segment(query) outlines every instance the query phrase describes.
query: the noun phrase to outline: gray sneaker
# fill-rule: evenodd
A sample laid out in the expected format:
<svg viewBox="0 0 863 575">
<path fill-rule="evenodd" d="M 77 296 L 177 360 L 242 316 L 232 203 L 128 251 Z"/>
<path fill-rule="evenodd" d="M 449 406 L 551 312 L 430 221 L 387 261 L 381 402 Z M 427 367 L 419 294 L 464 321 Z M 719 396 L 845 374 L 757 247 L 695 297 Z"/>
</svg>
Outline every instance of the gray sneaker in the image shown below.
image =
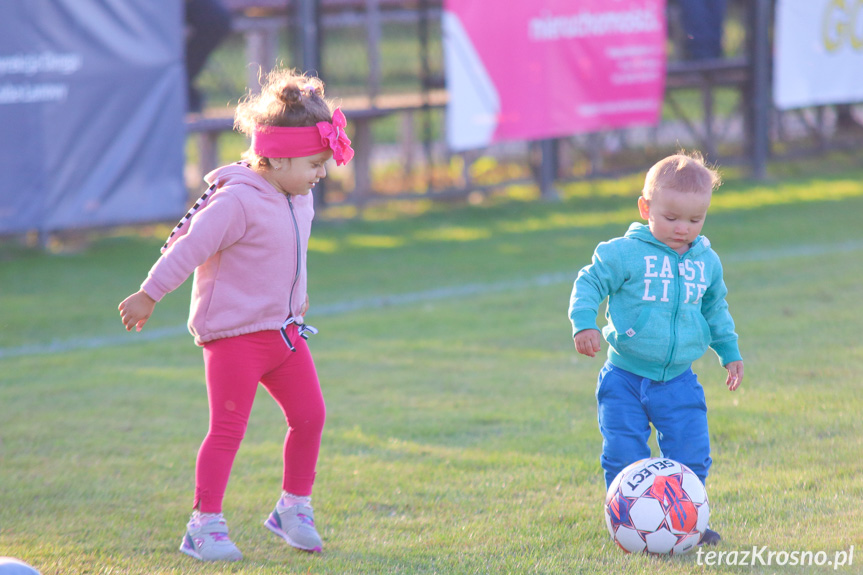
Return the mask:
<svg viewBox="0 0 863 575">
<path fill-rule="evenodd" d="M 228 536 L 228 528 L 225 520 L 221 518 L 202 525 L 196 525 L 191 521 L 184 537 L 179 550 L 184 553 L 202 561 L 237 561 L 243 558 L 242 554 Z"/>
<path fill-rule="evenodd" d="M 313 510 L 310 505 L 298 504 L 279 511 L 278 506 L 271 514 L 264 524 L 269 530 L 281 537 L 289 544 L 294 547 L 305 551 L 316 552 L 322 552 L 322 541 L 315 527 Z"/>
</svg>

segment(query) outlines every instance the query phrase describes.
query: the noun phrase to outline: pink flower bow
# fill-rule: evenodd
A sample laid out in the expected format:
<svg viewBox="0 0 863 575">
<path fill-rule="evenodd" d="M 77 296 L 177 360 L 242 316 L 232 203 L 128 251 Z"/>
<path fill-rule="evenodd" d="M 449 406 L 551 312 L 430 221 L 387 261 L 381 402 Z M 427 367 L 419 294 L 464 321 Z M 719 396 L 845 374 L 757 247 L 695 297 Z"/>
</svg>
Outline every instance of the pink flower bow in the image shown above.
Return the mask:
<svg viewBox="0 0 863 575">
<path fill-rule="evenodd" d="M 322 142 L 328 146 L 333 152 L 333 157 L 337 165 L 345 165 L 354 157 L 354 151 L 350 146 L 351 142 L 345 132 L 346 123 L 346 119 L 344 114 L 340 108 L 336 108 L 333 113 L 332 122 L 318 122 L 316 125 L 321 136 Z"/>
</svg>

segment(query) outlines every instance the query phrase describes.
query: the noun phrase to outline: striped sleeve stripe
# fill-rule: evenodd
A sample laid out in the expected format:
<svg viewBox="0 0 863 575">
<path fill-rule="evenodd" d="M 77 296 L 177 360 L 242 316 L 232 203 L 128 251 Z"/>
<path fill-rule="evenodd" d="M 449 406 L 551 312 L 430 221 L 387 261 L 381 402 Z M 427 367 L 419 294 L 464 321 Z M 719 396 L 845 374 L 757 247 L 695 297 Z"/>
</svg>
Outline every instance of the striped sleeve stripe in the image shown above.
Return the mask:
<svg viewBox="0 0 863 575">
<path fill-rule="evenodd" d="M 210 196 L 216 190 L 216 183 L 213 183 L 194 204 L 173 229 L 166 241 L 160 250 L 163 254 L 167 249 L 172 239 L 179 230 L 187 223 L 200 207 Z"/>
</svg>

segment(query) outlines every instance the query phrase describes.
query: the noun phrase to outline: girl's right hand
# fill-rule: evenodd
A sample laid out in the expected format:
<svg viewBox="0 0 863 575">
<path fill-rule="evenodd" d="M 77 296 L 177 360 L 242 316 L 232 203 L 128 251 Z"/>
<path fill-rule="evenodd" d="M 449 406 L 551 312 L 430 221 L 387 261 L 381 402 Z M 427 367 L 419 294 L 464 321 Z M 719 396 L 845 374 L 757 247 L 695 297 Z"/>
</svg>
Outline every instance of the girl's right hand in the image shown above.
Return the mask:
<svg viewBox="0 0 863 575">
<path fill-rule="evenodd" d="M 119 304 L 118 309 L 120 311 L 121 319 L 127 331 L 131 331 L 134 326 L 139 333 L 153 313 L 156 303 L 145 291 L 141 290 L 126 298 Z"/>
</svg>

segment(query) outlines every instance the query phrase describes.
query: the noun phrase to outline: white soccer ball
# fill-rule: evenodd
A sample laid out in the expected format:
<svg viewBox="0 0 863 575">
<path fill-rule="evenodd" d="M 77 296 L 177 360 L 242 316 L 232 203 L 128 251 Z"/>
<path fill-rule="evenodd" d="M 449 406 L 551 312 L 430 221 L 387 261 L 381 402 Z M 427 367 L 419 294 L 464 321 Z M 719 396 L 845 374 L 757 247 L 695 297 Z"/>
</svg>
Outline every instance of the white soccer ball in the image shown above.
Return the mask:
<svg viewBox="0 0 863 575">
<path fill-rule="evenodd" d="M 708 525 L 710 510 L 706 490 L 698 477 L 685 465 L 667 458 L 650 458 L 633 463 L 620 472 L 608 489 L 605 506 L 606 525 L 615 543 L 628 553 L 644 553 L 670 555 L 686 553 L 696 547 Z"/>
<path fill-rule="evenodd" d="M 18 559 L 10 557 L 0 557 L 0 575 L 40 575 L 38 570 Z"/>
</svg>

